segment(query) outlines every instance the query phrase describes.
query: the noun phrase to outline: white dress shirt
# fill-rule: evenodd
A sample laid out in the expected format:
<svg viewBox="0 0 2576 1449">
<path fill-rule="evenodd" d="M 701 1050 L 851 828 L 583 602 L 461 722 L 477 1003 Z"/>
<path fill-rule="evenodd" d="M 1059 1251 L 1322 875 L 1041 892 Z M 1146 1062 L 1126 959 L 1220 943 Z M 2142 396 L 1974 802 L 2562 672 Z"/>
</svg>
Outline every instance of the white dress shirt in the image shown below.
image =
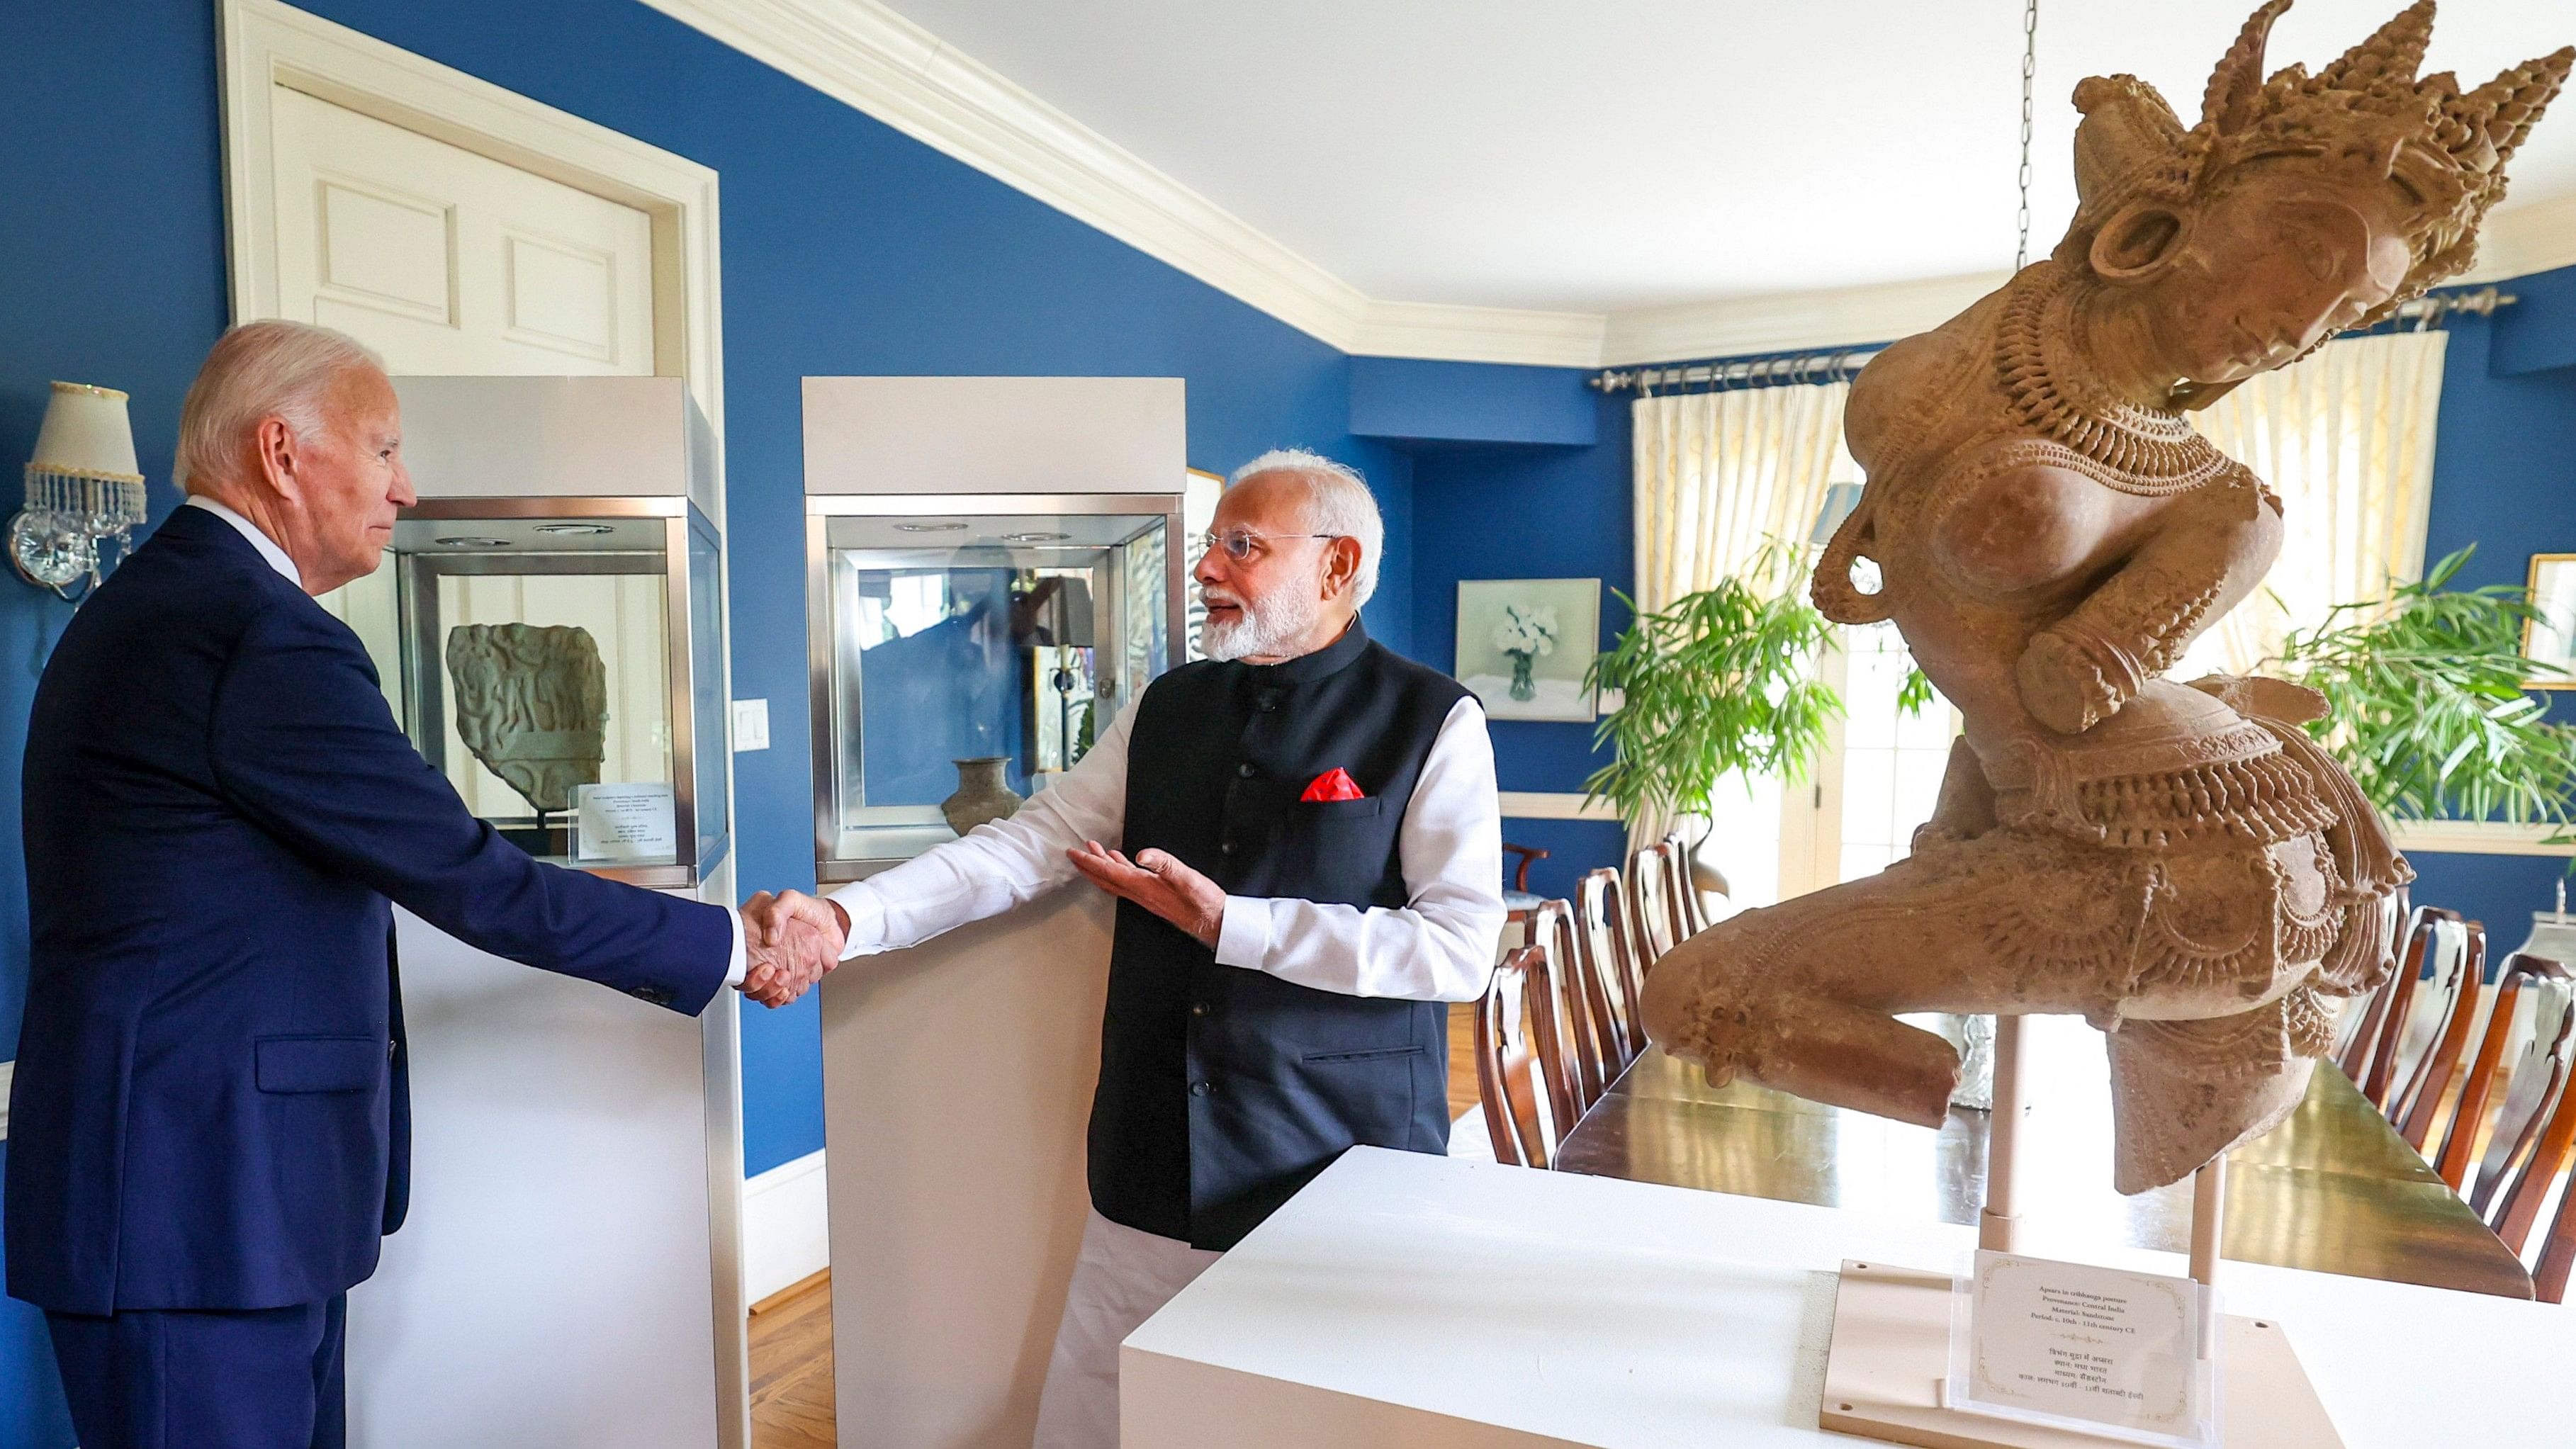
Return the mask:
<svg viewBox="0 0 2576 1449">
<path fill-rule="evenodd" d="M 1470 696 L 1453 707 L 1434 741 L 1401 822 L 1397 851 L 1408 898 L 1404 907 L 1361 907 L 1291 898 L 1226 897 L 1215 955 L 1219 964 L 1264 972 L 1307 987 L 1356 996 L 1454 1002 L 1477 999 L 1486 987 L 1506 912 L 1501 896 L 1499 800 L 1491 746 L 1481 705 Z M 908 946 L 1020 905 L 1077 876 L 1067 853 L 1092 840 L 1116 848 L 1122 840 L 1130 734 L 1137 705 L 1131 702 L 1074 767 L 1012 815 L 831 895 L 850 916 L 845 957 Z"/>
<path fill-rule="evenodd" d="M 284 549 L 247 518 L 223 503 L 205 495 L 191 494 L 185 505 L 206 510 L 222 519 L 242 535 L 276 571 L 301 590 L 303 586 L 300 570 Z M 744 928 L 739 913 L 733 907 L 725 906 L 731 925 L 731 948 L 726 986 L 739 986 L 747 974 L 747 958 Z"/>
</svg>

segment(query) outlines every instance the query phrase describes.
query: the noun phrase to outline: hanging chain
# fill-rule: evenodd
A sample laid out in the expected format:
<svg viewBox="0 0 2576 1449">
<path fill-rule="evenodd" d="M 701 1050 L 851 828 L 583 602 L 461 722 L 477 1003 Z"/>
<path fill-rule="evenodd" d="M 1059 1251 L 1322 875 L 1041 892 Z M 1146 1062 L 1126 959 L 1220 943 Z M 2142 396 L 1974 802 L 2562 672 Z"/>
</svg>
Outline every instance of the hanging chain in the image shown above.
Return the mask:
<svg viewBox="0 0 2576 1449">
<path fill-rule="evenodd" d="M 2033 91 L 2038 0 L 2026 0 L 2024 23 L 2025 49 L 2021 70 L 2020 151 L 2018 176 L 2019 204 L 2017 215 L 2018 239 L 2014 269 L 2016 274 L 2027 264 L 2031 221 L 2031 203 L 2033 119 Z"/>
</svg>

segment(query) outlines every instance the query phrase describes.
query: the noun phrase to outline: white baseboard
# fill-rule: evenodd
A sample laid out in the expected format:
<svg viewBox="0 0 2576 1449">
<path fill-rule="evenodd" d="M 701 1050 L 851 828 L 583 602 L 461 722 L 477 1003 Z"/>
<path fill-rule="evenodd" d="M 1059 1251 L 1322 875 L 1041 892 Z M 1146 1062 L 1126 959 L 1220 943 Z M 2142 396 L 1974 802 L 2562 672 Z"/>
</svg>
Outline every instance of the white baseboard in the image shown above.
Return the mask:
<svg viewBox="0 0 2576 1449">
<path fill-rule="evenodd" d="M 748 1178 L 743 1192 L 743 1234 L 747 1301 L 757 1303 L 829 1266 L 825 1151 L 819 1150 Z"/>
</svg>

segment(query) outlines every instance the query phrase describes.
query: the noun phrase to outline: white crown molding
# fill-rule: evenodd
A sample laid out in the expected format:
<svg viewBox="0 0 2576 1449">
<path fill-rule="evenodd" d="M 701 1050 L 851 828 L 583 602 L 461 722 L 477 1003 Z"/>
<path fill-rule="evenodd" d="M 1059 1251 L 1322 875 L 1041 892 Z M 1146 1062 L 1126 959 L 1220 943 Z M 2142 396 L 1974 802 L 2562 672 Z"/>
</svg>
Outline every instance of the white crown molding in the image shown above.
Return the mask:
<svg viewBox="0 0 2576 1449">
<path fill-rule="evenodd" d="M 1621 312 L 1610 315 L 1603 346 L 1603 364 L 1614 366 L 1886 341 L 1938 326 L 2006 282 L 2008 273 L 1993 273 L 1791 293 L 1770 294 Z"/>
<path fill-rule="evenodd" d="M 1606 318 L 1603 314 L 1527 310 L 1436 304 L 1371 301 L 1366 308 L 1356 332 L 1342 350 L 1358 355 L 1561 366 L 1588 368 L 1601 365 Z"/>
</svg>

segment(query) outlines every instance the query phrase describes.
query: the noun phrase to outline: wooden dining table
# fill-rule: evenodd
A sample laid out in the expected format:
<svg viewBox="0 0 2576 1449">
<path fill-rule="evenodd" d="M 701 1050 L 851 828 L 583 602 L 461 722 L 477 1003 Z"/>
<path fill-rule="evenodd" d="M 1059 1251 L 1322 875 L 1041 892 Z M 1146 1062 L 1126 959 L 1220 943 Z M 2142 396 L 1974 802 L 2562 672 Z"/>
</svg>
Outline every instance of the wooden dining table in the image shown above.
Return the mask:
<svg viewBox="0 0 2576 1449">
<path fill-rule="evenodd" d="M 1823 1105 L 1741 1082 L 1713 1089 L 1698 1069 L 1651 1048 L 1631 1065 L 1560 1143 L 1558 1170 L 1966 1225 L 1975 1223 L 1984 1198 L 1989 1113 L 1954 1107 L 1938 1130 Z M 2227 1259 L 2523 1298 L 2535 1293 L 2526 1267 L 2331 1063 L 2319 1063 L 2301 1105 L 2279 1127 L 2229 1153 L 2221 1256 Z M 2125 1198 L 2112 1190 L 2112 1131 L 2106 1055 L 2100 1034 L 2074 1017 L 2033 1017 L 2025 1028 L 2033 1055 L 2031 1109 L 2020 1148 L 2032 1163 L 2023 1216 L 2051 1246 L 2100 1240 L 2161 1251 L 2186 1252 L 2190 1236 L 2190 1181 Z"/>
</svg>

